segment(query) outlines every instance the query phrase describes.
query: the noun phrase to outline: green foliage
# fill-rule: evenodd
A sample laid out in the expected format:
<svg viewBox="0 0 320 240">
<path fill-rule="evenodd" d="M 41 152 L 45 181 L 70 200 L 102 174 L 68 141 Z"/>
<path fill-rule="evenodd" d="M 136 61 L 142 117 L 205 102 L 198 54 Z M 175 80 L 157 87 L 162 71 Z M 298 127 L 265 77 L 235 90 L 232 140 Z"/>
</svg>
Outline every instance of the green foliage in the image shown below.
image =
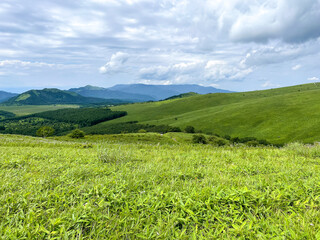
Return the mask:
<svg viewBox="0 0 320 240">
<path fill-rule="evenodd" d="M 52 136 L 53 135 L 55 131 L 52 127 L 48 126 L 44 126 L 40 128 L 39 128 L 36 133 L 36 135 L 40 137 L 45 137 L 43 138 L 50 136 Z"/>
<path fill-rule="evenodd" d="M 84 138 L 85 136 L 85 134 L 82 130 L 78 129 L 74 129 L 69 135 L 69 137 L 74 138 Z"/>
<path fill-rule="evenodd" d="M 192 126 L 186 126 L 184 130 L 186 133 L 195 133 L 195 128 Z"/>
<path fill-rule="evenodd" d="M 131 143 L 115 141 L 102 141 L 105 136 L 91 136 L 85 140 L 62 137 L 54 140 L 12 135 L 0 135 L 0 239 L 198 239 L 279 239 L 318 239 L 320 223 L 320 189 L 319 146 L 305 146 L 299 143 L 291 144 L 281 149 L 270 147 L 253 148 L 244 145 L 219 147 L 214 147 L 209 144 L 178 144 L 172 145 L 147 142 Z M 180 135 L 191 138 L 192 134 L 178 133 L 169 133 L 172 137 Z M 148 134 L 132 134 L 135 139 L 139 136 L 146 138 Z M 149 134 L 153 136 L 164 137 L 159 134 Z M 92 143 L 87 141 L 92 138 Z"/>
<path fill-rule="evenodd" d="M 59 109 L 59 110 L 43 112 L 34 114 L 33 116 L 53 120 L 69 123 L 78 124 L 83 127 L 86 126 L 90 126 L 106 121 L 122 117 L 126 115 L 127 113 L 123 111 L 112 111 L 107 108 L 82 108 L 78 109 Z"/>
<path fill-rule="evenodd" d="M 23 117 L 19 118 L 16 118 L 0 122 L 1 126 L 3 126 L 2 133 L 17 134 L 36 136 L 36 131 L 40 128 L 44 126 L 50 126 L 55 129 L 55 134 L 58 135 L 62 134 L 67 131 L 74 130 L 77 126 L 77 125 L 69 123 L 67 123 L 40 118 L 32 117 Z"/>
<path fill-rule="evenodd" d="M 207 140 L 205 136 L 203 135 L 193 135 L 192 141 L 193 143 L 197 143 L 206 144 L 207 142 Z"/>
<path fill-rule="evenodd" d="M 141 129 L 137 132 L 140 133 L 147 133 L 147 131 L 145 129 Z"/>
<path fill-rule="evenodd" d="M 229 143 L 228 139 L 224 139 L 216 136 L 211 136 L 208 138 L 208 142 L 213 145 L 218 146 L 224 146 L 229 144 Z"/>
<path fill-rule="evenodd" d="M 15 117 L 15 114 L 14 113 L 1 110 L 0 111 L 0 120 L 7 119 L 7 118 L 11 118 Z"/>
<path fill-rule="evenodd" d="M 22 116 L 3 120 L 0 124 L 5 129 L 0 129 L 1 133 L 6 133 L 27 135 L 36 136 L 36 130 L 43 126 L 50 126 L 55 129 L 55 134 L 58 135 L 64 134 L 69 131 L 82 126 L 91 126 L 98 123 L 102 121 L 106 121 L 120 117 L 126 115 L 126 112 L 114 111 L 104 108 L 80 108 L 75 109 L 62 109 L 37 113 L 30 115 Z"/>
</svg>

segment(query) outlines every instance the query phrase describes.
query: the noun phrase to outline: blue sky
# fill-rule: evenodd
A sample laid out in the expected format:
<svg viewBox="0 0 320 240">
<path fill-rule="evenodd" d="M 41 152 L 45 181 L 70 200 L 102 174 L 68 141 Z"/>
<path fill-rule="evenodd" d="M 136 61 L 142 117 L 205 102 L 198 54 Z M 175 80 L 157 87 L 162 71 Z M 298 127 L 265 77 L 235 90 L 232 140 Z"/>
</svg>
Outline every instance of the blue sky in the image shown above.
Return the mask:
<svg viewBox="0 0 320 240">
<path fill-rule="evenodd" d="M 79 0 L 0 0 L 0 90 L 19 92 L 33 88 L 55 87 L 65 89 L 87 85 L 87 84 L 108 87 L 118 84 L 133 83 L 160 84 L 197 84 L 238 91 L 246 91 L 279 87 L 320 81 L 320 0 L 196 0 Z"/>
</svg>

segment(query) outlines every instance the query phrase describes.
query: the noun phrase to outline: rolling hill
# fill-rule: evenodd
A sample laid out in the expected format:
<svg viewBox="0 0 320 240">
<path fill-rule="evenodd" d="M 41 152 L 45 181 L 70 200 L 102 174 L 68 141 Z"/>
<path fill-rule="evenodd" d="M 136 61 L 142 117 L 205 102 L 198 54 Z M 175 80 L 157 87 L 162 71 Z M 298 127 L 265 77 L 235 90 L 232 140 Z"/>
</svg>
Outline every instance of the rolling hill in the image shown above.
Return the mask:
<svg viewBox="0 0 320 240">
<path fill-rule="evenodd" d="M 165 99 L 166 100 L 170 100 L 175 99 L 188 97 L 198 95 L 198 93 L 192 92 L 187 92 L 189 93 L 184 93 L 177 95 L 172 96 Z"/>
<path fill-rule="evenodd" d="M 152 101 L 156 100 L 156 99 L 150 96 L 144 94 L 128 93 L 115 90 L 111 90 L 106 88 L 92 86 L 90 85 L 86 85 L 88 86 L 77 88 L 72 88 L 68 90 L 68 91 L 77 93 L 83 96 L 88 97 L 96 97 L 106 99 L 118 99 L 130 102 L 139 102 Z"/>
<path fill-rule="evenodd" d="M 106 128 L 112 124 L 123 122 L 136 121 L 143 124 L 153 124 L 158 125 L 165 124 L 182 128 L 190 125 L 194 126 L 197 130 L 235 137 L 247 137 L 249 136 L 267 140 L 274 143 L 283 143 L 295 141 L 311 142 L 320 141 L 320 84 L 308 84 L 261 91 L 257 91 L 238 93 L 221 93 L 191 96 L 189 97 L 158 102 L 148 103 L 140 103 L 113 107 L 112 110 L 127 111 L 128 115 L 122 118 L 99 124 L 93 127 L 101 129 Z"/>
<path fill-rule="evenodd" d="M 18 95 L 10 99 L 3 103 L 5 105 L 38 105 L 61 104 L 91 104 L 104 103 L 113 104 L 120 103 L 123 101 L 109 99 L 109 100 L 98 98 L 92 98 L 84 97 L 79 94 L 52 88 L 52 89 L 47 88 L 42 90 L 31 90 Z"/>
<path fill-rule="evenodd" d="M 108 89 L 110 90 L 119 91 L 132 94 L 147 94 L 157 100 L 161 100 L 177 95 L 184 93 L 193 92 L 200 94 L 217 93 L 226 93 L 231 91 L 219 89 L 212 87 L 206 87 L 194 84 L 174 85 L 157 85 L 135 84 L 118 84 Z"/>
<path fill-rule="evenodd" d="M 6 92 L 4 91 L 0 91 L 0 103 L 3 102 L 7 101 L 9 99 L 18 95 L 18 94 Z"/>
</svg>

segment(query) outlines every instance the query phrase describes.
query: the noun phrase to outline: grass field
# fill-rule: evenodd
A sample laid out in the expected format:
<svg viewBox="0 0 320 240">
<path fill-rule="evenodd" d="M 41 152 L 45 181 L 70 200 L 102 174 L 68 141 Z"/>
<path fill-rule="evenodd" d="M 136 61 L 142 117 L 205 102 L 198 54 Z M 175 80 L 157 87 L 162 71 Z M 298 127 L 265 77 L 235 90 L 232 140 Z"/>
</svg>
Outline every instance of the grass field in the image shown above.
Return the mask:
<svg viewBox="0 0 320 240">
<path fill-rule="evenodd" d="M 55 110 L 66 108 L 79 108 L 79 106 L 77 105 L 32 105 L 6 106 L 0 105 L 0 110 L 11 112 L 19 116 L 27 115 L 41 112 Z"/>
<path fill-rule="evenodd" d="M 116 137 L 92 136 L 76 141 L 65 138 L 46 139 L 0 134 L 0 239 L 320 239 L 320 147 L 292 144 L 280 149 L 271 147 L 253 148 L 242 146 L 217 148 L 210 145 L 179 143 L 168 140 L 179 137 L 172 133 L 168 135 L 152 134 L 134 134 L 120 135 Z M 163 137 L 165 141 L 159 141 Z"/>
<path fill-rule="evenodd" d="M 265 139 L 273 143 L 282 143 L 298 141 L 302 141 L 306 143 L 310 142 L 320 141 L 320 84 L 309 84 L 291 87 L 259 91 L 239 93 L 223 93 L 195 96 L 179 99 L 149 103 L 141 103 L 118 106 L 111 110 L 128 111 L 128 116 L 100 124 L 93 127 L 99 129 L 108 128 L 109 125 L 121 122 L 136 121 L 143 124 L 167 125 L 176 126 L 182 128 L 191 125 L 197 129 L 206 132 L 212 132 L 222 135 L 230 135 L 234 137 L 255 137 L 261 139 Z"/>
</svg>

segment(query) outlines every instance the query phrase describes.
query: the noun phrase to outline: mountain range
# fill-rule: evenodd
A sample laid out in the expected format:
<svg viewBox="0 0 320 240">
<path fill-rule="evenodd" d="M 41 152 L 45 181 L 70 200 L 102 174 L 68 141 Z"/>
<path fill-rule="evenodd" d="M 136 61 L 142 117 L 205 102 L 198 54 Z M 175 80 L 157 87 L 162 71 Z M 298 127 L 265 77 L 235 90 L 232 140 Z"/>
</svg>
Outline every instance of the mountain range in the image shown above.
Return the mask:
<svg viewBox="0 0 320 240">
<path fill-rule="evenodd" d="M 6 105 L 37 105 L 60 104 L 86 104 L 99 103 L 118 104 L 120 103 L 156 101 L 163 100 L 175 96 L 179 96 L 186 93 L 193 92 L 197 94 L 218 93 L 227 93 L 231 91 L 219 89 L 212 87 L 205 87 L 197 85 L 157 85 L 135 84 L 123 84 L 119 85 L 116 85 L 110 88 L 97 87 L 89 85 L 78 88 L 72 88 L 66 91 L 52 88 L 51 89 L 47 88 L 42 90 L 30 90 L 21 94 L 11 93 L 0 91 L 0 102 Z"/>
<path fill-rule="evenodd" d="M 62 104 L 97 104 L 101 103 L 108 104 L 115 104 L 124 103 L 121 100 L 107 99 L 89 97 L 85 97 L 73 92 L 65 91 L 53 88 L 46 88 L 42 90 L 30 90 L 11 98 L 2 104 L 9 105 L 39 105 Z"/>
<path fill-rule="evenodd" d="M 198 85 L 193 84 L 175 85 L 157 85 L 135 84 L 120 84 L 109 88 L 104 88 L 88 85 L 84 87 L 78 88 L 72 88 L 68 90 L 77 93 L 83 96 L 90 97 L 96 97 L 108 99 L 120 99 L 125 101 L 136 102 L 154 101 L 163 100 L 170 97 L 181 94 L 190 92 L 194 92 L 199 94 L 218 93 L 227 93 L 231 91 L 219 89 L 212 87 L 206 87 Z"/>
<path fill-rule="evenodd" d="M 0 103 L 3 102 L 7 101 L 9 99 L 18 95 L 19 94 L 13 93 L 2 91 L 0 91 Z"/>
</svg>

